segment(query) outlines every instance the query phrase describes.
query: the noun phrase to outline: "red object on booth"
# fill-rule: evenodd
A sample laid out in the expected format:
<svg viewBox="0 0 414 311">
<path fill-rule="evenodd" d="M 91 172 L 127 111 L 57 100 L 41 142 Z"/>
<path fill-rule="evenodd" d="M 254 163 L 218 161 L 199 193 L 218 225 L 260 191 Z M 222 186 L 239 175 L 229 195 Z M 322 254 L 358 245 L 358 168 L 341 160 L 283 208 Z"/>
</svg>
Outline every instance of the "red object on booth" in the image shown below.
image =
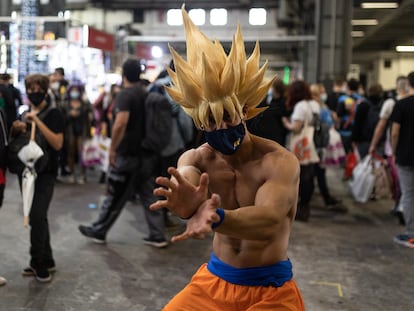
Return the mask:
<svg viewBox="0 0 414 311">
<path fill-rule="evenodd" d="M 88 27 L 88 39 L 87 46 L 90 47 L 103 50 L 104 51 L 114 51 L 115 49 L 115 40 L 114 35 L 99 30 L 92 27 Z"/>
</svg>

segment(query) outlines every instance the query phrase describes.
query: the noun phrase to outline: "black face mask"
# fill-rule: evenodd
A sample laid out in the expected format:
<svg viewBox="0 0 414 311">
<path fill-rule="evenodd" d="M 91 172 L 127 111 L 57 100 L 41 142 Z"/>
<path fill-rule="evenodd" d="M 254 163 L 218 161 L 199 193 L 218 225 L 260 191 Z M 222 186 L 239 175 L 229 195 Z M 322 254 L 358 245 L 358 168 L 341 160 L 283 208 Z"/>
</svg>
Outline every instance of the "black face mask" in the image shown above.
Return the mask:
<svg viewBox="0 0 414 311">
<path fill-rule="evenodd" d="M 28 96 L 29 101 L 36 107 L 38 107 L 43 101 L 45 99 L 46 93 L 42 92 L 34 92 L 32 93 L 28 93 L 27 98 Z"/>
<path fill-rule="evenodd" d="M 205 137 L 207 142 L 211 147 L 225 155 L 230 155 L 236 152 L 240 147 L 242 142 L 245 135 L 245 129 L 242 121 L 239 125 L 225 129 L 222 129 L 209 132 L 207 130 L 205 133 Z"/>
</svg>

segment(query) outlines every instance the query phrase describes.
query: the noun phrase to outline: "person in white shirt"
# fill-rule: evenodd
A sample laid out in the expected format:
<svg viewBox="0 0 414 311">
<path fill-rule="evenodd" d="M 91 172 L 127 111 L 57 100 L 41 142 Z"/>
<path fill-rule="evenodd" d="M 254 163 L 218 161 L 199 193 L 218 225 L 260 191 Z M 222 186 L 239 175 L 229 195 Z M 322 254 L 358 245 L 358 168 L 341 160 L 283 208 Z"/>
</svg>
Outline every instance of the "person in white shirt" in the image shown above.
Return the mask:
<svg viewBox="0 0 414 311">
<path fill-rule="evenodd" d="M 319 103 L 312 99 L 312 97 L 309 85 L 304 80 L 299 80 L 291 83 L 288 88 L 286 105 L 287 104 L 288 109 L 293 109 L 290 121 L 287 117 L 283 118 L 283 123 L 286 128 L 293 133 L 299 133 L 302 129 L 304 125 L 312 123 L 314 113 L 320 114 L 320 107 Z M 312 197 L 314 189 L 314 163 L 304 164 L 301 163 L 299 190 L 299 198 L 296 215 L 295 219 L 302 221 L 308 221 L 310 214 L 310 207 L 309 203 Z"/>
</svg>

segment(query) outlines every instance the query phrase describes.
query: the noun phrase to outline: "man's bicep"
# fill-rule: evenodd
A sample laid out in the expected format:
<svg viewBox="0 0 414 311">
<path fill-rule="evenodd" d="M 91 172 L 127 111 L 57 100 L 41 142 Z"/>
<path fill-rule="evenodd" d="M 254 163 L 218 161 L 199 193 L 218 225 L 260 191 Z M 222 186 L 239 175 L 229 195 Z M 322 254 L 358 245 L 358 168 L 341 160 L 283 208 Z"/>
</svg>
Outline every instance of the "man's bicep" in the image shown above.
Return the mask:
<svg viewBox="0 0 414 311">
<path fill-rule="evenodd" d="M 261 186 L 257 192 L 254 204 L 255 206 L 268 207 L 270 212 L 275 215 L 278 220 L 281 221 L 288 215 L 292 208 L 296 205 L 297 201 L 297 188 L 293 184 L 291 185 L 284 184 L 272 182 L 267 182 Z"/>
<path fill-rule="evenodd" d="M 268 179 L 258 190 L 255 199 L 255 205 L 260 206 L 271 206 L 282 217 L 286 216 L 293 207 L 296 206 L 298 197 L 299 171 L 294 165 L 286 165 L 285 169 L 281 169 L 276 177 Z"/>
<path fill-rule="evenodd" d="M 118 126 L 123 127 L 121 126 L 126 126 L 128 122 L 130 113 L 128 112 L 130 111 L 120 111 L 118 112 L 117 112 L 115 120 L 114 125 L 116 124 Z"/>
</svg>

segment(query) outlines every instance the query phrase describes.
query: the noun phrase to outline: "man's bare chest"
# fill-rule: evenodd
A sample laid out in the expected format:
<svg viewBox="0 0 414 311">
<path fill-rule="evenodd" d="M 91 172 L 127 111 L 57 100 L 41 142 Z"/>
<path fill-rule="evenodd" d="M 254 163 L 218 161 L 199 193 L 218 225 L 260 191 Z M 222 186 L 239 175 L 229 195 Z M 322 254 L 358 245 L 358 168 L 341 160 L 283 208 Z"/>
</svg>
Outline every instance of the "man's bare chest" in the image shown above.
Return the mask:
<svg viewBox="0 0 414 311">
<path fill-rule="evenodd" d="M 252 170 L 247 167 L 242 169 L 237 169 L 230 167 L 219 167 L 221 168 L 207 170 L 210 178 L 209 189 L 211 193 L 216 193 L 220 195 L 224 208 L 233 209 L 243 206 L 252 205 L 254 202 L 255 194 L 259 186 L 257 179 Z"/>
</svg>

